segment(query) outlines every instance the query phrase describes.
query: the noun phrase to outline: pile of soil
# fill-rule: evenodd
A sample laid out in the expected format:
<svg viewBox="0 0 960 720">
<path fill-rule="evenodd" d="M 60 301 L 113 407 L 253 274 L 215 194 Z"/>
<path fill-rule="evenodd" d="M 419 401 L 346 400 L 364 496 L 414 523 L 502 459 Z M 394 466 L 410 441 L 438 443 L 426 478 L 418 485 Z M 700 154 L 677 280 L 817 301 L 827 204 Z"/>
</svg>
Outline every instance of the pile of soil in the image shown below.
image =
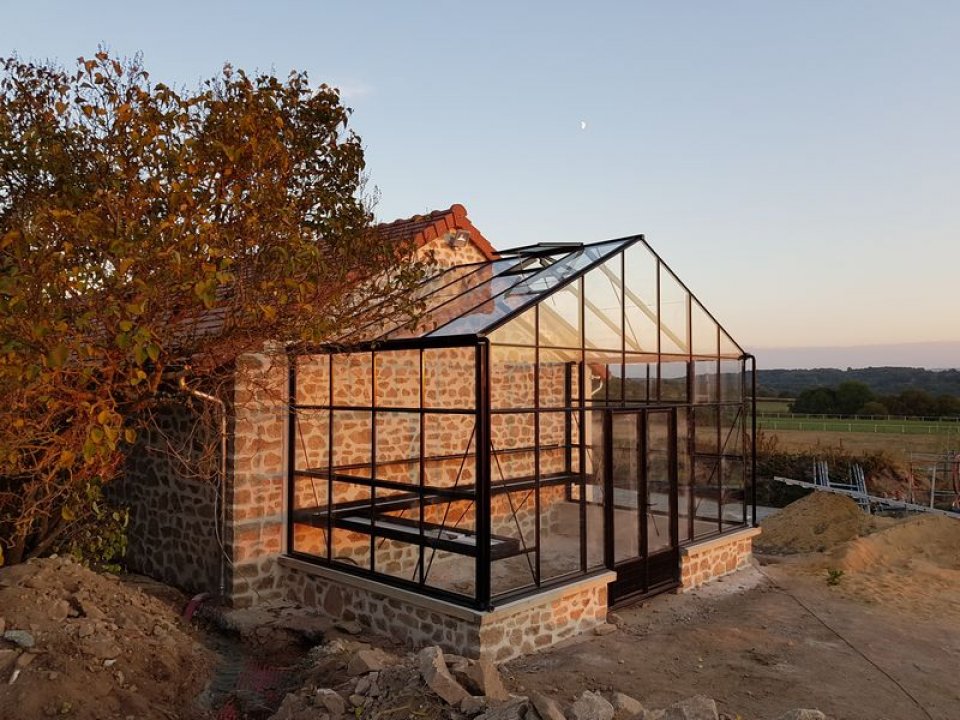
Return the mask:
<svg viewBox="0 0 960 720">
<path fill-rule="evenodd" d="M 883 524 L 881 520 L 865 515 L 851 498 L 841 495 L 824 492 L 813 492 L 765 519 L 761 523 L 762 533 L 754 542 L 755 549 L 764 553 L 789 554 L 826 551 L 874 530 Z"/>
<path fill-rule="evenodd" d="M 882 604 L 895 607 L 911 615 L 943 619 L 960 617 L 960 520 L 939 515 L 924 515 L 903 520 L 866 537 L 860 537 L 838 547 L 812 564 L 814 571 L 843 573 L 835 582 L 839 592 L 872 604 Z"/>
<path fill-rule="evenodd" d="M 66 558 L 47 558 L 0 570 L 0 720 L 61 715 L 79 720 L 117 718 L 182 718 L 188 720 L 209 716 L 195 702 L 210 677 L 215 656 L 188 633 L 172 607 L 113 576 L 97 574 Z"/>
</svg>

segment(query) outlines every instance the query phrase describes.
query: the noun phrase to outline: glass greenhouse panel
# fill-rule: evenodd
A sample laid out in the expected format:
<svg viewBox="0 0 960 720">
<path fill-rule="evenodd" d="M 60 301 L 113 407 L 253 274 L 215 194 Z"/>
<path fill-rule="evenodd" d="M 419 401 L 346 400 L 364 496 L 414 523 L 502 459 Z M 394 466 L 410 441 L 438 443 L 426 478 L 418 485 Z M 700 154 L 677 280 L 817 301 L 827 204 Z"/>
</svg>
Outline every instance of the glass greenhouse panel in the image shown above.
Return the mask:
<svg viewBox="0 0 960 720">
<path fill-rule="evenodd" d="M 658 348 L 658 318 L 657 273 L 658 259 L 644 243 L 636 243 L 625 250 L 625 290 L 624 295 L 625 313 L 624 338 L 626 350 L 630 352 L 656 352 Z"/>
<path fill-rule="evenodd" d="M 719 402 L 718 360 L 699 360 L 694 363 L 694 402 L 700 404 Z"/>
<path fill-rule="evenodd" d="M 476 409 L 476 349 L 472 347 L 452 347 L 439 349 L 423 349 L 423 404 L 425 408 L 459 410 L 469 411 Z"/>
<path fill-rule="evenodd" d="M 428 333 L 433 336 L 446 336 L 473 333 L 483 333 L 494 326 L 509 314 L 561 285 L 592 264 L 613 253 L 623 245 L 625 241 L 612 241 L 578 249 L 553 262 L 537 265 L 530 265 L 529 269 L 522 263 L 518 263 L 518 269 L 494 280 L 488 290 L 488 299 L 482 298 L 482 293 L 475 296 L 481 302 L 477 306 L 446 325 Z M 507 283 L 507 279 L 514 281 Z"/>
<path fill-rule="evenodd" d="M 536 308 L 531 309 L 512 319 L 492 332 L 489 336 L 491 343 L 498 344 L 522 345 L 531 347 L 536 345 Z"/>
<path fill-rule="evenodd" d="M 578 348 L 582 345 L 581 328 L 581 306 L 580 302 L 581 284 L 579 280 L 569 284 L 547 297 L 539 303 L 539 342 L 541 346 L 573 348 Z"/>
<path fill-rule="evenodd" d="M 583 301 L 585 346 L 592 349 L 620 350 L 623 342 L 623 321 L 621 257 L 617 256 L 586 274 L 584 278 Z"/>
<path fill-rule="evenodd" d="M 628 353 L 625 357 L 624 380 L 624 402 L 631 404 L 652 402 L 656 400 L 658 364 L 656 355 L 636 355 Z"/>
<path fill-rule="evenodd" d="M 333 404 L 339 406 L 370 407 L 373 402 L 373 363 L 372 354 L 368 352 L 333 354 L 332 359 L 333 387 Z"/>
<path fill-rule="evenodd" d="M 327 354 L 320 355 L 303 355 L 296 358 L 295 363 L 297 384 L 295 397 L 297 404 L 324 406 L 328 406 L 330 402 L 330 370 L 331 356 Z"/>
<path fill-rule="evenodd" d="M 536 401 L 535 395 L 536 387 L 535 381 L 536 353 L 535 348 L 493 345 L 490 350 L 489 375 L 491 408 L 534 408 Z"/>
<path fill-rule="evenodd" d="M 744 355 L 744 352 L 736 342 L 732 340 L 728 334 L 723 330 L 721 328 L 720 337 L 720 355 L 725 358 L 738 359 Z"/>
<path fill-rule="evenodd" d="M 689 294 L 681 283 L 666 266 L 661 264 L 660 277 L 660 351 L 664 353 L 677 354 L 687 354 L 689 350 L 688 302 Z"/>
<path fill-rule="evenodd" d="M 719 347 L 719 328 L 717 324 L 697 300 L 691 298 L 691 315 L 692 325 L 691 329 L 692 343 L 692 354 L 698 358 L 713 358 L 718 355 Z"/>
<path fill-rule="evenodd" d="M 722 360 L 720 363 L 720 397 L 722 401 L 726 403 L 731 402 L 739 403 L 743 401 L 744 397 L 744 390 L 743 386 L 744 376 L 743 360 Z"/>
<path fill-rule="evenodd" d="M 672 356 L 662 355 L 659 368 L 660 376 L 659 389 L 661 401 L 670 402 L 688 402 L 688 359 L 683 356 Z"/>
</svg>

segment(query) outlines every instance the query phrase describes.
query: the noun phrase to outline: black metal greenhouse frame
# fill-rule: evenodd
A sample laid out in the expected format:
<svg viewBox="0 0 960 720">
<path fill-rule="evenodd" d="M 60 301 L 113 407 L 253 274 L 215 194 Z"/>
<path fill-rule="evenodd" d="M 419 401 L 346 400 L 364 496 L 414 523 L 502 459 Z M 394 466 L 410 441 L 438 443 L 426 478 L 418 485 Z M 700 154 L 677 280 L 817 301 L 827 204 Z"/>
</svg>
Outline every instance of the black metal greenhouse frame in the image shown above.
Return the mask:
<svg viewBox="0 0 960 720">
<path fill-rule="evenodd" d="M 680 544 L 694 542 L 694 468 L 695 418 L 694 385 L 696 360 L 692 340 L 694 294 L 677 279 L 688 295 L 686 306 L 687 357 L 686 366 L 686 402 L 662 401 L 664 355 L 661 346 L 661 266 L 677 278 L 641 235 L 623 239 L 619 248 L 621 293 L 626 282 L 626 248 L 641 242 L 657 261 L 657 339 L 656 382 L 646 401 L 625 400 L 625 382 L 621 383 L 619 397 L 591 403 L 587 398 L 588 379 L 584 316 L 585 300 L 580 302 L 580 348 L 560 348 L 580 353 L 577 398 L 572 395 L 572 366 L 567 369 L 564 407 L 551 406 L 548 412 L 564 414 L 564 451 L 568 500 L 574 487 L 579 488 L 580 549 L 579 570 L 542 581 L 540 569 L 540 489 L 546 478 L 541 476 L 540 417 L 540 302 L 578 282 L 580 297 L 585 298 L 584 275 L 608 261 L 615 253 L 603 254 L 552 288 L 513 309 L 479 333 L 392 338 L 387 337 L 344 343 L 298 344 L 287 347 L 288 373 L 286 549 L 289 556 L 478 610 L 489 610 L 498 604 L 556 587 L 613 568 L 589 566 L 587 555 L 587 434 L 585 430 L 588 412 L 664 408 L 687 408 L 690 467 L 686 538 Z M 333 559 L 334 485 L 337 475 L 333 450 L 335 446 L 334 417 L 338 411 L 371 413 L 370 478 L 348 475 L 350 484 L 369 486 L 371 567 L 363 568 Z M 535 490 L 534 585 L 496 595 L 491 589 L 491 497 L 528 488 Z M 475 503 L 475 592 L 470 596 L 426 584 L 430 561 L 426 552 L 444 549 L 442 539 L 425 536 L 424 506 L 431 502 L 471 501 Z M 535 312 L 534 407 L 493 408 L 491 404 L 491 333 L 532 308 Z M 424 431 L 427 415 L 473 415 L 475 427 L 473 452 L 468 445 L 460 460 L 465 463 L 474 455 L 476 482 L 473 488 L 425 486 L 425 463 L 439 458 L 426 456 Z M 391 535 L 377 531 L 377 488 L 415 493 L 414 503 L 419 509 L 416 535 L 404 534 L 403 541 L 420 545 L 416 580 L 377 572 L 375 542 Z M 756 410 L 756 364 L 754 356 L 740 351 L 740 401 L 724 403 L 720 393 L 722 325 L 700 305 L 717 326 L 717 388 L 716 459 L 718 503 L 722 503 L 723 427 L 719 414 L 728 406 L 750 413 L 750 424 L 741 419 L 743 437 L 750 427 L 748 463 L 749 471 L 745 473 L 742 525 L 756 524 Z M 424 352 L 452 348 L 474 349 L 474 408 L 425 407 Z M 418 464 L 418 485 L 377 479 L 377 412 L 406 413 L 419 416 L 419 454 L 409 462 Z M 514 450 L 534 452 L 534 477 L 529 480 L 492 482 L 493 466 L 503 451 L 491 447 L 491 423 L 493 415 L 512 413 L 534 415 L 534 445 Z M 296 477 L 300 474 L 327 481 L 327 509 L 325 516 L 326 557 L 298 551 L 294 541 Z M 400 351 L 419 352 L 419 401 L 417 407 L 377 406 L 376 356 Z M 333 358 L 338 355 L 370 353 L 371 401 L 369 406 L 339 405 L 334 402 L 336 380 Z M 296 467 L 298 412 L 329 411 L 328 466 L 325 470 Z M 298 357 L 327 355 L 328 368 L 328 405 L 298 402 Z M 537 258 L 563 251 L 575 252 L 592 246 L 536 245 L 502 253 L 500 260 Z M 713 535 L 697 537 L 696 541 L 728 531 L 721 504 L 717 510 L 717 527 Z M 493 264 L 478 262 L 476 268 L 440 287 L 447 287 Z M 626 378 L 626 341 L 621 337 L 620 359 L 621 377 Z M 431 309 L 454 303 L 475 288 L 470 286 Z M 602 555 L 608 567 L 613 553 L 607 532 Z M 431 330 L 435 333 L 471 309 Z M 579 427 L 579 440 L 573 441 L 573 427 Z M 520 272 L 518 281 L 501 294 L 526 280 Z M 625 317 L 626 303 L 621 294 L 621 312 Z M 750 374 L 749 403 L 746 376 Z M 574 469 L 573 450 L 579 451 Z M 471 554 L 462 548 L 455 552 Z"/>
</svg>

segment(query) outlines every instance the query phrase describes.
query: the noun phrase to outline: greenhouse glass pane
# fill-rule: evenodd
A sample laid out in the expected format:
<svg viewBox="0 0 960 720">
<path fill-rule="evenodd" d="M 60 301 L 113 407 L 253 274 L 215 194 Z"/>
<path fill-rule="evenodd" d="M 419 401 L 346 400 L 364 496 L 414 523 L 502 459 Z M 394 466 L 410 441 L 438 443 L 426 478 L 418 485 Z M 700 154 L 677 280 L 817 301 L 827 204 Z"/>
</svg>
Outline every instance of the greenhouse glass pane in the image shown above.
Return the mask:
<svg viewBox="0 0 960 720">
<path fill-rule="evenodd" d="M 689 294 L 680 282 L 665 266 L 661 264 L 660 281 L 660 322 L 661 352 L 685 354 L 689 351 L 687 305 Z"/>
<path fill-rule="evenodd" d="M 487 299 L 478 294 L 474 308 L 470 310 L 465 308 L 462 315 L 455 320 L 428 334 L 435 336 L 480 333 L 531 301 L 562 284 L 593 263 L 611 254 L 621 247 L 626 241 L 612 241 L 577 249 L 546 267 L 532 265 L 533 271 L 524 270 L 505 276 L 518 281 L 502 287 L 494 285 L 494 289 L 500 287 L 497 294 L 490 292 Z"/>
<path fill-rule="evenodd" d="M 622 326 L 622 298 L 621 259 L 619 255 L 588 273 L 584 279 L 584 313 L 585 345 L 589 348 L 616 350 L 621 348 L 623 335 Z"/>
<path fill-rule="evenodd" d="M 582 343 L 580 325 L 580 281 L 575 281 L 549 296 L 539 303 L 540 320 L 539 341 L 541 346 L 579 348 Z"/>
<path fill-rule="evenodd" d="M 699 358 L 715 358 L 718 353 L 718 326 L 699 302 L 691 298 L 691 312 L 692 326 L 691 330 L 693 347 L 692 354 Z"/>
<path fill-rule="evenodd" d="M 491 343 L 499 343 L 517 345 L 532 346 L 536 344 L 536 310 L 532 308 L 511 320 L 497 329 L 489 336 Z"/>
<path fill-rule="evenodd" d="M 638 242 L 625 250 L 625 342 L 627 352 L 655 352 L 657 348 L 657 268 L 658 260 L 651 250 L 644 244 Z"/>
<path fill-rule="evenodd" d="M 727 333 L 721 329 L 720 336 L 720 356 L 727 358 L 739 358 L 743 355 L 743 351 L 735 341 L 733 341 Z"/>
</svg>

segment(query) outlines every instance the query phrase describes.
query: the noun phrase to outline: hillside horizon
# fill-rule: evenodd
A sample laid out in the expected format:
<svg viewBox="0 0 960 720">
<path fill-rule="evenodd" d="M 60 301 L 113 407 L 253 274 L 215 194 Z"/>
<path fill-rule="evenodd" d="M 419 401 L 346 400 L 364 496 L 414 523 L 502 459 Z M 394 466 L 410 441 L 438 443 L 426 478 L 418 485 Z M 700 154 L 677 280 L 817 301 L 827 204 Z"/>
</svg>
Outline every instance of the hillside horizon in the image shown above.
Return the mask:
<svg viewBox="0 0 960 720">
<path fill-rule="evenodd" d="M 830 368 L 838 369 L 880 367 L 910 367 L 931 370 L 960 369 L 960 341 L 924 342 L 842 346 L 784 347 L 764 347 L 748 348 L 757 358 L 758 367 L 764 369 L 777 369 L 794 370 Z"/>
</svg>

